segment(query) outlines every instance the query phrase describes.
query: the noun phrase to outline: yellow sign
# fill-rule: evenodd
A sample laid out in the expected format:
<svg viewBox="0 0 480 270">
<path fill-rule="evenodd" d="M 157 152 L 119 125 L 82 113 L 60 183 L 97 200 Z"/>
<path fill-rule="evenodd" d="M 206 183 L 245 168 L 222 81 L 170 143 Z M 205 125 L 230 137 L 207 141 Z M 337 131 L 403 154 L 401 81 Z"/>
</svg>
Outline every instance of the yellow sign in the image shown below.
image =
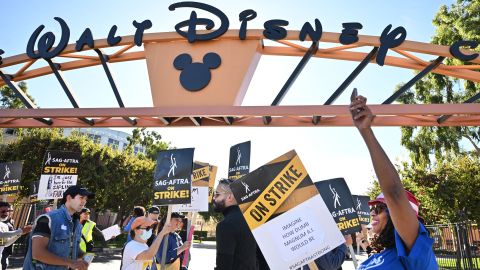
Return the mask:
<svg viewBox="0 0 480 270">
<path fill-rule="evenodd" d="M 295 189 L 304 179 L 308 174 L 302 163 L 297 155 L 295 155 L 276 177 L 271 182 L 243 214 L 251 230 L 265 223 L 271 216 L 282 204 Z"/>
</svg>

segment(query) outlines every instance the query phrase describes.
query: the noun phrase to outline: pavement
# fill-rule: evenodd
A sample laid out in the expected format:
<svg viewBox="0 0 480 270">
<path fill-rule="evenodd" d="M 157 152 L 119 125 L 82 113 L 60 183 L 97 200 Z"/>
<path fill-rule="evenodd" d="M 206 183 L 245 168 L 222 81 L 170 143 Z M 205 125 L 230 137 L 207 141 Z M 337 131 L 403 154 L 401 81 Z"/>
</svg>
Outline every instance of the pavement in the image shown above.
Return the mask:
<svg viewBox="0 0 480 270">
<path fill-rule="evenodd" d="M 192 270 L 197 270 L 214 269 L 215 265 L 216 247 L 215 242 L 205 242 L 201 243 L 194 243 L 191 252 L 191 259 L 189 269 Z M 92 263 L 89 268 L 89 270 L 105 270 L 103 269 L 115 270 L 120 269 L 121 257 L 121 249 L 105 249 L 96 253 L 96 255 Z M 11 266 L 7 269 L 18 270 L 22 269 L 23 257 L 11 257 L 10 262 Z M 347 270 L 354 270 L 355 268 L 351 259 L 350 260 L 346 260 L 342 266 L 342 269 Z M 356 257 L 359 262 L 364 261 L 368 257 L 365 255 L 356 255 Z"/>
</svg>

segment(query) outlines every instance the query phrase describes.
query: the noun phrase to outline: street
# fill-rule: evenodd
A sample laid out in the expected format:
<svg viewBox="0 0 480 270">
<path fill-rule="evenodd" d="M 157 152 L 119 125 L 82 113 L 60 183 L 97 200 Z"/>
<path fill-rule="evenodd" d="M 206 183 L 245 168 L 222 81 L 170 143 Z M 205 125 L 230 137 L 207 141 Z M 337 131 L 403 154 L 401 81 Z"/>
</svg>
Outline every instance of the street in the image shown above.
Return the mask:
<svg viewBox="0 0 480 270">
<path fill-rule="evenodd" d="M 205 242 L 201 244 L 194 244 L 191 250 L 191 259 L 189 269 L 194 270 L 214 269 L 215 265 L 216 250 L 214 242 Z M 117 251 L 114 253 L 105 252 L 96 256 L 93 261 L 89 269 L 94 270 L 105 270 L 103 269 L 115 270 L 120 269 L 121 257 L 120 253 L 121 252 Z M 352 260 L 348 260 L 342 265 L 342 269 L 347 270 L 355 270 Z M 18 264 L 18 260 L 16 260 L 16 266 L 19 266 L 11 269 L 10 267 L 7 269 L 19 270 L 23 269 Z M 357 259 L 360 261 L 366 260 L 366 256 L 357 256 Z"/>
</svg>

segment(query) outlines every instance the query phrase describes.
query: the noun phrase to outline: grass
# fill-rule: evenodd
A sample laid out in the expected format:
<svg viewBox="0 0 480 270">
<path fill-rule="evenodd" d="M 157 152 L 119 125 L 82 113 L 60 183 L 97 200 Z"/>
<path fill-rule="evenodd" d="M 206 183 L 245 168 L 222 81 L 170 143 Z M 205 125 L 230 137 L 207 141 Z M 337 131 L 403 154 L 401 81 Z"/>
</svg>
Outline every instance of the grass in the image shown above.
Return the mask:
<svg viewBox="0 0 480 270">
<path fill-rule="evenodd" d="M 437 258 L 437 262 L 439 267 L 442 269 L 456 269 L 456 259 L 454 258 Z M 473 258 L 472 261 L 474 269 L 480 269 L 480 258 Z M 461 264 L 462 268 L 464 268 L 464 264 L 462 259 Z"/>
</svg>

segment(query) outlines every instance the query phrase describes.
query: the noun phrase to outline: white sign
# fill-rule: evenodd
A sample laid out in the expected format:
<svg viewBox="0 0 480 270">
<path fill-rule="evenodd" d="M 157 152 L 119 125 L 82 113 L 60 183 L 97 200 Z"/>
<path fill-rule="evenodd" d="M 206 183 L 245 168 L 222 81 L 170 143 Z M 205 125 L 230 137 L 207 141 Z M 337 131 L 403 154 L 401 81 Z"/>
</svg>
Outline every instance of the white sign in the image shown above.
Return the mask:
<svg viewBox="0 0 480 270">
<path fill-rule="evenodd" d="M 254 236 L 270 268 L 277 270 L 288 270 L 297 269 L 322 256 L 336 247 L 344 243 L 345 240 L 320 195 L 317 195 L 304 202 L 258 227 L 251 231 Z"/>
<path fill-rule="evenodd" d="M 103 230 L 102 229 L 102 233 L 103 235 L 105 240 L 107 241 L 121 234 L 121 231 L 119 226 L 117 225 L 119 224 L 116 224 L 114 225 Z"/>
<path fill-rule="evenodd" d="M 192 188 L 191 195 L 191 203 L 189 204 L 184 204 L 172 205 L 172 211 L 175 212 L 208 212 L 208 200 L 209 188 L 207 187 L 197 187 L 193 186 Z"/>
<path fill-rule="evenodd" d="M 77 181 L 78 175 L 49 175 L 41 174 L 40 181 L 38 191 L 38 199 L 41 200 L 50 199 L 63 198 L 63 192 L 71 186 L 76 185 Z"/>
</svg>

